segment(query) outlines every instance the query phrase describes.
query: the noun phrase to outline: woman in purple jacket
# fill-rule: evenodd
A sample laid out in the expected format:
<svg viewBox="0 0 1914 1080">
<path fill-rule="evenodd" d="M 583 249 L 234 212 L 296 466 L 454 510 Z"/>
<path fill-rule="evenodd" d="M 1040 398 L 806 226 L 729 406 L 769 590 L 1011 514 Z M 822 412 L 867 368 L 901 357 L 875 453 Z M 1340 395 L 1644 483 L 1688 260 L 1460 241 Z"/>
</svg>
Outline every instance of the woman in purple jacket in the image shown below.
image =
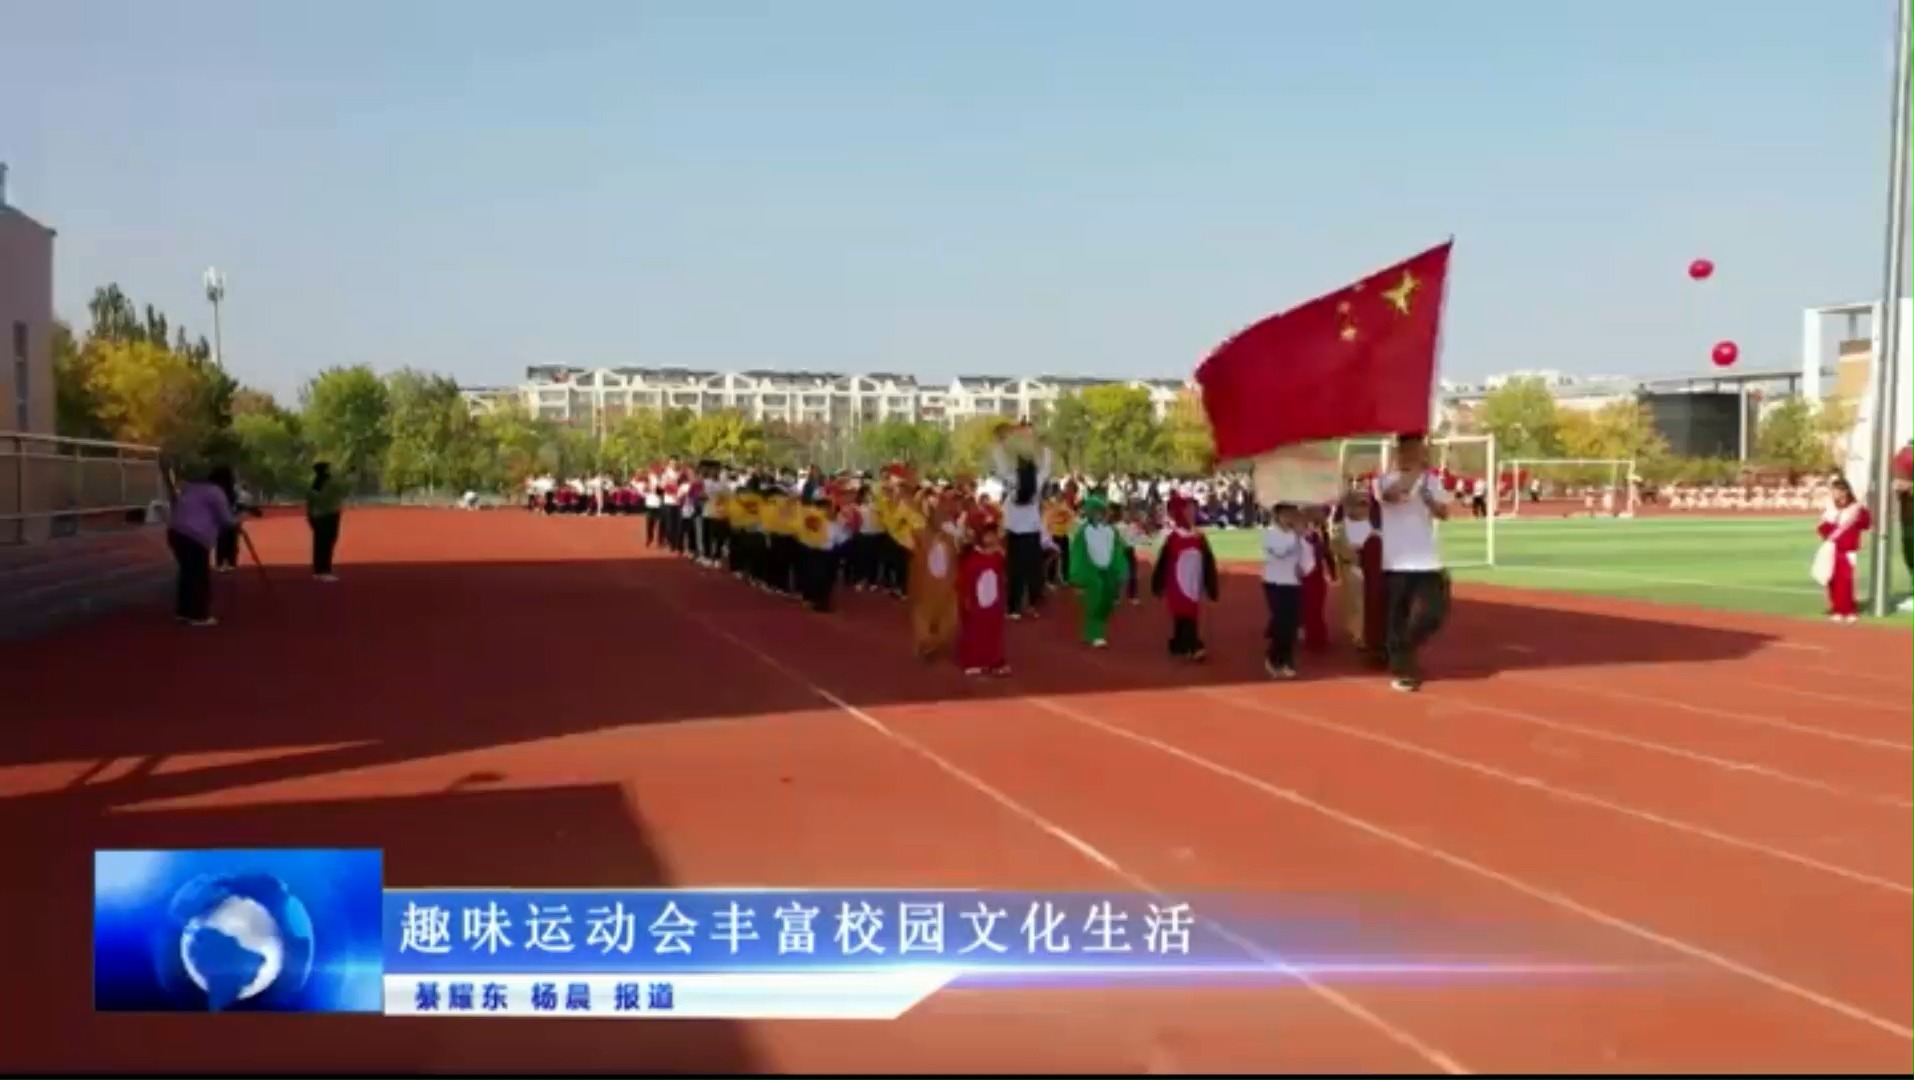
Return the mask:
<svg viewBox="0 0 1914 1080">
<path fill-rule="evenodd" d="M 224 466 L 214 467 L 206 480 L 188 483 L 179 493 L 173 507 L 168 532 L 168 543 L 178 566 L 176 597 L 176 618 L 183 624 L 202 627 L 216 625 L 217 620 L 211 616 L 211 554 L 223 530 L 235 527 L 235 512 L 225 490 L 233 484 L 231 470 Z"/>
</svg>

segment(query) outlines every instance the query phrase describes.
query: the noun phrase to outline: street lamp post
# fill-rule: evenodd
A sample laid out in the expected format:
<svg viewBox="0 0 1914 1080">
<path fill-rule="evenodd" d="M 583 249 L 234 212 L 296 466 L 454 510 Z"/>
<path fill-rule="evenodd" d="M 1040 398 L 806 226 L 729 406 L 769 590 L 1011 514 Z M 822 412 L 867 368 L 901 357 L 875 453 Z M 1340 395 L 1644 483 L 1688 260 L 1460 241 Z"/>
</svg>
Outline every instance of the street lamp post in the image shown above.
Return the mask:
<svg viewBox="0 0 1914 1080">
<path fill-rule="evenodd" d="M 203 281 L 206 298 L 212 307 L 213 321 L 213 359 L 216 364 L 223 366 L 223 345 L 221 331 L 221 306 L 226 294 L 225 277 L 215 268 L 210 267 L 204 272 Z"/>
</svg>

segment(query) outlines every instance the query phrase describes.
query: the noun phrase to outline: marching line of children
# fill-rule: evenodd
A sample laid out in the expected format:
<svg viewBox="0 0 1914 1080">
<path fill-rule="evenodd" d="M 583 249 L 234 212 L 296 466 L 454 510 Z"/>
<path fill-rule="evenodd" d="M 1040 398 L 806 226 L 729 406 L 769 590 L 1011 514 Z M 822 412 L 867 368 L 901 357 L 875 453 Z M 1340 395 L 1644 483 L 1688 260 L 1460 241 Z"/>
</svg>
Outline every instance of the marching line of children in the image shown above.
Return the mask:
<svg viewBox="0 0 1914 1080">
<path fill-rule="evenodd" d="M 828 612 L 838 585 L 907 600 L 914 650 L 925 661 L 949 655 L 969 676 L 1003 675 L 1009 671 L 1006 642 L 1012 568 L 1002 509 L 974 482 L 920 483 L 904 465 L 889 466 L 873 483 L 848 479 L 804 484 L 808 499 L 764 475 L 739 480 L 711 462 L 692 471 L 670 466 L 649 489 L 665 512 L 647 538 L 709 568 L 723 568 L 757 588 Z M 1214 554 L 1187 498 L 1174 496 L 1166 507 L 1169 520 L 1154 565 L 1145 573 L 1139 557 L 1157 541 L 1147 517 L 1109 504 L 1096 492 L 1078 500 L 1067 484 L 1042 506 L 1042 529 L 1053 582 L 1070 586 L 1077 594 L 1081 640 L 1093 648 L 1108 647 L 1111 619 L 1123 599 L 1138 602 L 1144 577 L 1169 616 L 1168 655 L 1181 661 L 1202 662 L 1209 652 L 1201 633 L 1202 608 L 1220 598 L 1220 576 Z M 1377 505 L 1371 492 L 1354 492 L 1331 508 L 1278 504 L 1264 533 L 1262 582 L 1267 610 L 1265 668 L 1272 678 L 1295 678 L 1299 651 L 1321 652 L 1343 635 L 1374 665 L 1384 657 L 1387 609 Z"/>
</svg>

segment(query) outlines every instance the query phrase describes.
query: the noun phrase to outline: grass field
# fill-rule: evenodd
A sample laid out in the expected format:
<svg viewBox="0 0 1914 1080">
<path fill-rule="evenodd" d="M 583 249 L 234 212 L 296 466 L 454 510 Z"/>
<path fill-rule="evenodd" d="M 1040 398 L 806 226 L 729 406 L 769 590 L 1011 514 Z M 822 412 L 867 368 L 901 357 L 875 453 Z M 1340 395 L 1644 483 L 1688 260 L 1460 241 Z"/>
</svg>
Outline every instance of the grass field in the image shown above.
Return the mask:
<svg viewBox="0 0 1914 1080">
<path fill-rule="evenodd" d="M 1460 520 L 1443 525 L 1442 546 L 1459 579 L 1772 614 L 1819 617 L 1824 611 L 1823 592 L 1808 577 L 1808 565 L 1816 543 L 1811 519 L 1789 518 L 1653 517 L 1630 520 L 1571 518 L 1502 519 L 1496 523 L 1495 566 L 1487 567 L 1487 529 L 1480 521 Z M 1243 530 L 1212 534 L 1216 552 L 1223 559 L 1258 559 L 1259 541 L 1255 532 Z M 1909 586 L 1906 569 L 1896 558 L 1895 594 L 1904 596 Z M 1894 617 L 1903 626 L 1910 622 L 1905 614 Z M 1862 581 L 1867 581 L 1864 555 Z"/>
</svg>

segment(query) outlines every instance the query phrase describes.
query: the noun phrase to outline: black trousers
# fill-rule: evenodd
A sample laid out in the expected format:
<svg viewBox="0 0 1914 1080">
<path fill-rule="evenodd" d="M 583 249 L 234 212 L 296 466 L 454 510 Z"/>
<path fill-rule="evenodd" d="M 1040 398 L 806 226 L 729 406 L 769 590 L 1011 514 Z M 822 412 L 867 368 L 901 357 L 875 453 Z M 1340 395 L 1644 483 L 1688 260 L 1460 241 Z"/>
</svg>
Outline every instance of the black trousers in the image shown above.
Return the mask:
<svg viewBox="0 0 1914 1080">
<path fill-rule="evenodd" d="M 213 555 L 214 565 L 218 567 L 232 568 L 238 565 L 240 545 L 238 528 L 235 526 L 222 529 L 218 536 Z"/>
<path fill-rule="evenodd" d="M 830 610 L 834 586 L 839 569 L 837 553 L 834 549 L 819 549 L 802 546 L 797 553 L 799 586 L 804 600 L 815 610 L 822 612 Z"/>
<path fill-rule="evenodd" d="M 1169 653 L 1175 657 L 1189 657 L 1205 651 L 1205 646 L 1200 636 L 1198 620 L 1194 617 L 1174 616 L 1172 620 L 1172 633 L 1169 643 Z"/>
<path fill-rule="evenodd" d="M 854 586 L 869 587 L 877 584 L 880 579 L 879 569 L 881 554 L 879 543 L 882 534 L 859 532 L 852 535 L 849 542 L 848 579 Z"/>
<path fill-rule="evenodd" d="M 312 533 L 312 570 L 315 575 L 325 575 L 333 573 L 333 561 L 341 525 L 341 515 L 336 514 L 309 517 L 309 523 Z"/>
<path fill-rule="evenodd" d="M 1450 605 L 1450 578 L 1446 571 L 1386 571 L 1386 652 L 1390 672 L 1400 679 L 1420 679 L 1419 651 L 1440 629 L 1447 617 Z"/>
<path fill-rule="evenodd" d="M 177 565 L 178 571 L 175 598 L 175 613 L 180 618 L 195 621 L 205 620 L 211 614 L 211 573 L 208 548 L 198 542 L 178 532 L 169 530 L 167 535 L 168 545 Z"/>
<path fill-rule="evenodd" d="M 796 591 L 796 573 L 798 565 L 798 557 L 803 548 L 795 538 L 784 534 L 773 534 L 769 536 L 768 583 L 773 590 L 782 593 L 792 593 Z"/>
<path fill-rule="evenodd" d="M 1280 668 L 1291 668 L 1295 666 L 1296 646 L 1300 628 L 1302 609 L 1302 590 L 1300 585 L 1286 585 L 1264 582 L 1264 591 L 1268 613 L 1266 661 L 1271 665 Z"/>
<path fill-rule="evenodd" d="M 1026 606 L 1034 611 L 1040 607 L 1044 589 L 1044 560 L 1040 533 L 1008 533 L 1007 567 L 1008 585 L 1007 610 L 1012 616 L 1022 612 Z"/>
<path fill-rule="evenodd" d="M 657 546 L 659 541 L 663 514 L 662 507 L 647 507 L 645 511 L 646 522 L 645 539 L 647 546 Z"/>
<path fill-rule="evenodd" d="M 1901 492 L 1897 497 L 1900 540 L 1904 562 L 1910 572 L 1914 572 L 1914 496 Z"/>
<path fill-rule="evenodd" d="M 1126 598 L 1133 601 L 1139 599 L 1140 581 L 1140 560 L 1134 548 L 1125 548 L 1125 554 L 1127 565 L 1127 576 L 1124 590 Z"/>
</svg>

